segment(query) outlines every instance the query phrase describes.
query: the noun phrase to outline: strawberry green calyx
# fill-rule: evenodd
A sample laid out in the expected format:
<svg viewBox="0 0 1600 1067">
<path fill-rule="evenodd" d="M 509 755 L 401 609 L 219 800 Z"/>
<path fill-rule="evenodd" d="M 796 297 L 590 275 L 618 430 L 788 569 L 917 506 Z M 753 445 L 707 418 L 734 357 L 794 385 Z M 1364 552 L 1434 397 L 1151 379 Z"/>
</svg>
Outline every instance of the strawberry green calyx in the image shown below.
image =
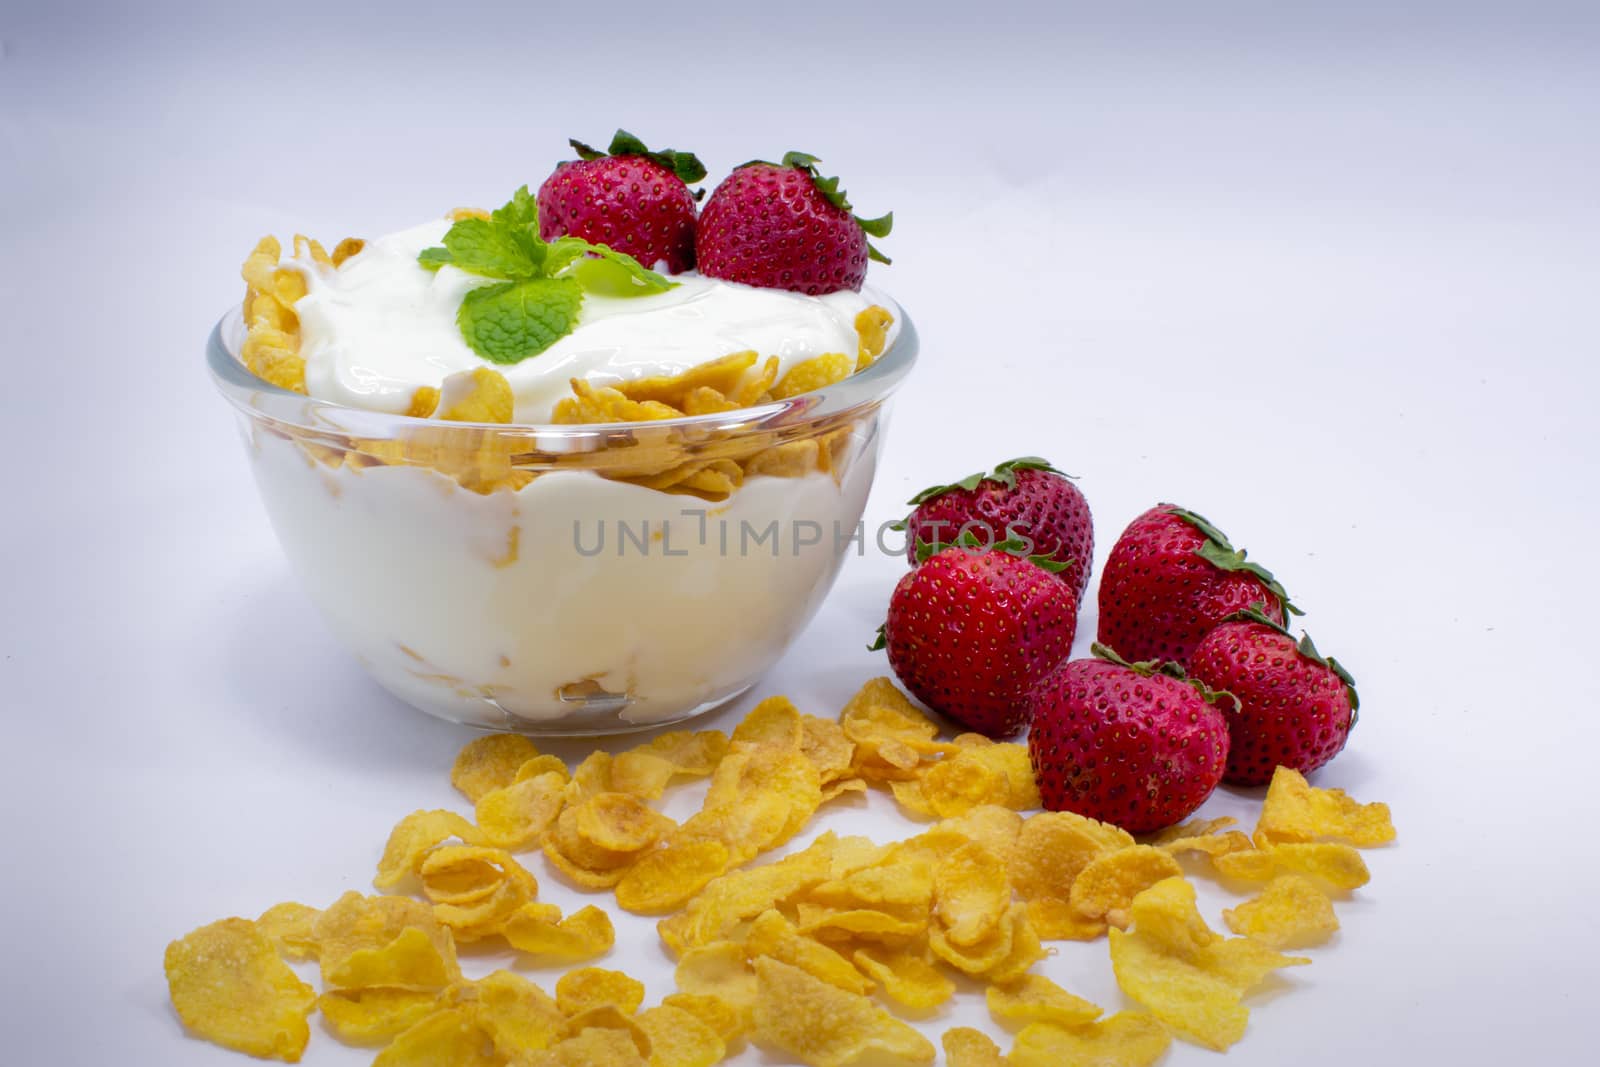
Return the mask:
<svg viewBox="0 0 1600 1067">
<path fill-rule="evenodd" d="M 1073 559 L 1056 560 L 1048 556 L 1030 553 L 1031 543 L 1016 537 L 1010 537 L 998 542 L 983 542 L 969 529 L 965 529 L 954 544 L 943 544 L 919 539 L 916 548 L 917 563 L 921 564 L 933 555 L 947 548 L 956 547 L 975 552 L 1000 551 L 1028 561 L 1053 574 L 1059 573 L 1072 565 Z"/>
<path fill-rule="evenodd" d="M 642 265 L 631 256 L 577 237 L 563 236 L 547 242 L 540 237 L 538 207 L 525 185 L 487 219 L 467 216 L 454 222 L 443 238 L 443 246 L 424 249 L 418 256 L 419 265 L 433 272 L 448 264 L 492 283 L 466 292 L 457 314 L 457 324 L 465 341 L 483 360 L 508 366 L 540 353 L 575 329 L 586 291 L 617 298 L 663 293 L 677 285 Z"/>
<path fill-rule="evenodd" d="M 1169 507 L 1169 513 L 1194 526 L 1207 540 L 1194 551 L 1203 559 L 1224 571 L 1249 573 L 1260 579 L 1269 591 L 1277 597 L 1288 613 L 1304 616 L 1304 612 L 1290 600 L 1289 594 L 1268 569 L 1247 559 L 1247 550 L 1234 548 L 1224 533 L 1208 520 L 1196 513 L 1179 507 Z"/>
<path fill-rule="evenodd" d="M 1129 662 L 1109 646 L 1094 641 L 1091 646 L 1092 655 L 1107 662 L 1124 667 L 1143 677 L 1164 676 L 1189 685 L 1209 704 L 1216 705 L 1223 697 L 1232 702 L 1236 711 L 1242 706 L 1238 697 L 1226 690 L 1215 690 L 1199 679 L 1190 677 L 1181 665 L 1172 661 L 1153 660 Z"/>
<path fill-rule="evenodd" d="M 875 640 L 867 646 L 869 651 L 876 651 L 885 650 L 887 643 L 886 624 L 881 624 L 877 630 Z"/>
<path fill-rule="evenodd" d="M 779 164 L 757 158 L 742 164 L 734 170 L 754 165 L 777 166 L 802 170 L 809 175 L 817 189 L 830 204 L 848 213 L 868 236 L 883 239 L 891 233 L 893 222 L 893 211 L 872 219 L 855 214 L 838 177 L 823 177 L 815 166 L 821 160 L 812 154 L 796 151 L 788 151 Z M 869 259 L 886 264 L 893 262 L 869 242 L 867 246 Z"/>
<path fill-rule="evenodd" d="M 1028 470 L 1044 471 L 1070 478 L 1075 477 L 1060 470 L 1041 457 L 1028 456 L 1005 461 L 989 472 L 978 472 L 956 482 L 929 487 L 915 495 L 907 503 L 913 507 L 955 490 L 973 491 L 984 481 L 993 481 L 1009 489 L 1016 489 L 1018 472 Z"/>
<path fill-rule="evenodd" d="M 1334 657 L 1321 655 L 1308 632 L 1303 631 L 1296 645 L 1297 654 L 1333 672 L 1344 685 L 1347 691 L 1352 713 L 1352 728 L 1358 716 L 1359 699 L 1354 678 Z M 1287 627 L 1264 614 L 1265 605 L 1258 601 L 1246 608 L 1233 613 L 1219 621 L 1218 625 L 1232 621 L 1246 621 L 1264 625 L 1276 632 L 1293 640 L 1293 635 Z"/>
<path fill-rule="evenodd" d="M 671 149 L 651 150 L 637 137 L 625 130 L 618 128 L 607 150 L 603 152 L 575 139 L 570 139 L 569 144 L 582 160 L 592 160 L 606 157 L 631 156 L 643 157 L 670 171 L 687 184 L 702 181 L 706 176 L 707 170 L 695 154 Z M 703 195 L 703 189 L 694 193 L 697 200 Z"/>
</svg>

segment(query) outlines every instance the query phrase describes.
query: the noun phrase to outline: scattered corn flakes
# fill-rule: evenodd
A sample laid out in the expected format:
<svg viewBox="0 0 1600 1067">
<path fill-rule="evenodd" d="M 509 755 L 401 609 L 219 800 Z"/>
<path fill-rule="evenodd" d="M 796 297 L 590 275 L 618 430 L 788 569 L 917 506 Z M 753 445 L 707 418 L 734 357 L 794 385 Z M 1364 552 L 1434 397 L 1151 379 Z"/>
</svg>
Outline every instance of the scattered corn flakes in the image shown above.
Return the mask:
<svg viewBox="0 0 1600 1067">
<path fill-rule="evenodd" d="M 477 801 L 475 815 L 480 839 L 483 844 L 512 851 L 522 851 L 539 845 L 561 812 L 568 783 L 565 775 L 550 771 L 492 790 Z"/>
<path fill-rule="evenodd" d="M 1135 845 L 1096 856 L 1074 879 L 1069 896 L 1069 904 L 1077 914 L 1088 920 L 1103 920 L 1112 927 L 1125 928 L 1130 920 L 1129 907 L 1137 894 L 1168 877 L 1182 877 L 1182 869 L 1167 852 L 1149 845 Z"/>
<path fill-rule="evenodd" d="M 913 1012 L 927 1012 L 946 1002 L 955 992 L 955 985 L 923 951 L 895 951 L 877 947 L 863 947 L 855 951 L 852 957 L 855 966 L 864 974 L 879 984 L 887 997 Z"/>
<path fill-rule="evenodd" d="M 1196 909 L 1194 888 L 1180 877 L 1166 879 L 1140 894 L 1132 903 L 1132 931 L 1110 930 L 1110 952 L 1116 979 L 1125 993 L 1145 1006 L 1163 1025 L 1213 1050 L 1222 1051 L 1242 1038 L 1249 1014 L 1240 1002 L 1242 995 L 1277 968 L 1310 963 L 1307 959 L 1282 955 L 1248 938 L 1221 939 L 1208 928 Z"/>
<path fill-rule="evenodd" d="M 636 1020 L 648 1037 L 651 1045 L 650 1067 L 708 1067 L 721 1061 L 727 1053 L 725 1040 L 695 1014 L 665 1003 L 640 1013 Z"/>
<path fill-rule="evenodd" d="M 966 1027 L 959 1027 L 946 1030 L 942 1036 L 942 1044 L 945 1051 L 947 1067 L 1004 1067 L 1006 1061 L 993 1039 L 981 1031 Z"/>
<path fill-rule="evenodd" d="M 611 1006 L 628 1015 L 635 1013 L 642 1003 L 645 991 L 643 984 L 620 971 L 594 967 L 586 967 L 568 972 L 557 981 L 555 992 L 557 1006 L 569 1018 L 596 1007 Z"/>
<path fill-rule="evenodd" d="M 603 955 L 613 947 L 615 936 L 613 924 L 606 912 L 590 904 L 564 918 L 560 917 L 558 908 L 553 916 L 548 909 L 550 905 L 526 905 L 507 920 L 501 932 L 507 942 L 520 952 L 546 960 L 572 962 L 594 958 Z"/>
<path fill-rule="evenodd" d="M 730 1052 L 735 1051 L 735 1046 L 747 1031 L 747 1027 L 739 1012 L 718 996 L 706 994 L 674 993 L 662 998 L 662 1006 L 677 1008 L 698 1019 L 721 1038 Z"/>
<path fill-rule="evenodd" d="M 505 970 L 497 970 L 463 989 L 463 998 L 477 1005 L 477 1021 L 489 1035 L 499 1054 L 514 1063 L 527 1052 L 547 1048 L 561 1039 L 566 1019 L 553 998 L 536 984 L 521 976 Z"/>
<path fill-rule="evenodd" d="M 451 783 L 474 805 L 492 791 L 511 785 L 516 779 L 518 770 L 528 761 L 541 755 L 534 743 L 520 734 L 502 733 L 482 736 L 466 744 L 459 752 L 450 773 Z"/>
<path fill-rule="evenodd" d="M 1230 852 L 1213 858 L 1213 867 L 1224 877 L 1244 881 L 1267 882 L 1279 874 L 1301 874 L 1337 892 L 1349 892 L 1368 883 L 1370 874 L 1362 856 L 1352 846 L 1331 842 L 1297 842 L 1280 845 L 1268 844 L 1259 849 Z"/>
<path fill-rule="evenodd" d="M 479 1023 L 474 1012 L 466 1008 L 456 1007 L 439 1010 L 423 1018 L 401 1033 L 374 1058 L 372 1067 L 436 1067 L 448 1063 L 453 1067 L 500 1067 L 501 1062 L 492 1037 Z"/>
<path fill-rule="evenodd" d="M 317 1007 L 330 1030 L 344 1043 L 361 1046 L 382 1046 L 438 1009 L 440 996 L 436 990 L 420 991 L 378 987 L 324 993 L 317 999 Z"/>
</svg>

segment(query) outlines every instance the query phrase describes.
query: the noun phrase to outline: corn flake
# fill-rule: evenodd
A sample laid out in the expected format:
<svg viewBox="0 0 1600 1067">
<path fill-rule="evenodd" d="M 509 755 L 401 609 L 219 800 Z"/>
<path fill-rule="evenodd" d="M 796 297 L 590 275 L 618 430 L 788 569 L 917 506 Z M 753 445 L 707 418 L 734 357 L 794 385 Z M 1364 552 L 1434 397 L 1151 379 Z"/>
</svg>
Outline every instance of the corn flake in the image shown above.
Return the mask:
<svg viewBox="0 0 1600 1067">
<path fill-rule="evenodd" d="M 1094 1021 L 1102 1014 L 1102 1009 L 1093 1003 L 1072 994 L 1043 975 L 1028 974 L 1009 984 L 989 986 L 985 993 L 990 1014 L 996 1019 L 1011 1024 L 1045 1023 L 1065 1027 L 1075 1027 Z"/>
<path fill-rule="evenodd" d="M 317 958 L 319 947 L 312 930 L 320 910 L 295 902 L 285 902 L 271 907 L 256 920 L 256 925 L 273 944 L 283 958 L 290 961 L 301 961 Z"/>
<path fill-rule="evenodd" d="M 1230 852 L 1213 858 L 1214 868 L 1224 877 L 1243 881 L 1266 882 L 1280 874 L 1296 874 L 1303 875 L 1335 891 L 1347 892 L 1365 885 L 1370 879 L 1370 873 L 1360 853 L 1347 844 L 1329 842 L 1296 842 L 1280 845 L 1268 844 L 1262 849 Z"/>
<path fill-rule="evenodd" d="M 1274 948 L 1302 947 L 1323 942 L 1340 928 L 1331 901 L 1310 879 L 1296 875 L 1283 875 L 1273 879 L 1259 896 L 1223 912 L 1224 921 L 1233 932 L 1250 937 Z"/>
<path fill-rule="evenodd" d="M 642 1004 L 645 990 L 643 984 L 623 972 L 594 967 L 587 967 L 570 971 L 559 979 L 555 988 L 556 1005 L 569 1019 L 591 1009 L 607 1006 L 614 1007 L 627 1016 L 634 1014 Z"/>
<path fill-rule="evenodd" d="M 200 928 L 167 946 L 165 967 L 172 1003 L 184 1025 L 195 1034 L 214 1043 L 256 1056 L 298 1062 L 310 1037 L 306 1017 L 316 1000 L 316 992 L 289 969 L 265 934 L 251 921 L 233 917 Z"/>
<path fill-rule="evenodd" d="M 942 1036 L 942 1044 L 945 1052 L 947 1067 L 1004 1067 L 1006 1061 L 993 1039 L 981 1031 L 967 1027 L 959 1027 L 946 1030 Z"/>
<path fill-rule="evenodd" d="M 841 353 L 825 353 L 799 362 L 790 367 L 771 388 L 770 393 L 774 400 L 781 400 L 816 390 L 843 380 L 855 370 L 857 359 Z"/>
<path fill-rule="evenodd" d="M 1361 804 L 1341 790 L 1311 787 L 1302 774 L 1280 765 L 1274 772 L 1256 829 L 1257 842 L 1308 842 L 1326 839 L 1347 842 L 1358 847 L 1368 847 L 1390 843 L 1396 836 L 1388 806 L 1382 802 Z"/>
<path fill-rule="evenodd" d="M 746 936 L 744 944 L 747 955 L 752 958 L 762 956 L 769 957 L 797 967 L 834 986 L 859 995 L 871 992 L 872 984 L 850 961 L 828 946 L 799 934 L 789 920 L 776 910 L 769 910 L 756 918 Z"/>
<path fill-rule="evenodd" d="M 499 733 L 476 738 L 463 747 L 457 756 L 450 774 L 452 784 L 470 801 L 475 804 L 492 791 L 511 785 L 516 779 L 518 770 L 527 762 L 539 756 L 539 751 L 531 740 L 519 734 Z"/>
<path fill-rule="evenodd" d="M 520 952 L 549 961 L 574 962 L 601 956 L 613 947 L 615 935 L 613 924 L 605 911 L 592 905 L 586 906 L 564 918 L 560 917 L 558 908 L 552 916 L 550 905 L 528 904 L 507 919 L 501 931 L 505 939 Z"/>
<path fill-rule="evenodd" d="M 617 904 L 625 910 L 638 914 L 659 914 L 676 910 L 727 869 L 730 857 L 727 847 L 719 840 L 706 838 L 685 840 L 646 854 L 629 868 L 615 887 Z"/>
<path fill-rule="evenodd" d="M 872 1055 L 885 1064 L 933 1064 L 936 1050 L 919 1032 L 873 1005 L 868 998 L 843 991 L 791 965 L 763 957 L 754 962 L 757 986 L 754 1016 L 754 1039 L 758 1044 L 790 1054 L 812 1067 L 841 1067 Z"/>
<path fill-rule="evenodd" d="M 756 1006 L 757 992 L 757 978 L 746 965 L 746 954 L 743 944 L 733 941 L 719 941 L 693 947 L 683 951 L 675 971 L 675 980 L 679 990 L 687 994 L 717 997 L 745 1019 L 749 1019 Z"/>
<path fill-rule="evenodd" d="M 474 1012 L 464 1006 L 439 1010 L 425 1017 L 400 1034 L 374 1058 L 372 1067 L 437 1067 L 441 1064 L 449 1064 L 453 1067 L 499 1067 L 501 1062 L 492 1038 L 478 1022 Z"/>
<path fill-rule="evenodd" d="M 855 951 L 852 958 L 857 969 L 880 985 L 885 996 L 913 1012 L 927 1012 L 946 1002 L 955 992 L 955 984 L 922 951 L 893 951 L 875 947 L 864 947 Z"/>
<path fill-rule="evenodd" d="M 387 1044 L 396 1036 L 435 1012 L 439 1005 L 439 992 L 431 990 L 421 991 L 378 987 L 325 993 L 316 1002 L 326 1024 L 343 1043 L 361 1046 L 377 1046 Z"/>
<path fill-rule="evenodd" d="M 521 851 L 539 845 L 563 809 L 568 782 L 565 776 L 551 771 L 488 792 L 478 800 L 475 813 L 480 839 L 483 844 L 512 851 Z"/>
<path fill-rule="evenodd" d="M 676 1008 L 696 1018 L 721 1038 L 729 1052 L 733 1051 L 748 1029 L 739 1012 L 718 996 L 707 994 L 680 993 L 669 994 L 662 999 L 662 1006 Z"/>
<path fill-rule="evenodd" d="M 1018 893 L 1025 899 L 1041 937 L 1051 940 L 1083 936 L 1085 920 L 1068 904 L 1071 887 L 1081 871 L 1100 855 L 1133 846 L 1133 838 L 1119 828 L 1070 812 L 1042 812 L 1026 819 L 1019 832 L 1011 855 L 1011 878 Z"/>
<path fill-rule="evenodd" d="M 1182 869 L 1168 853 L 1153 846 L 1137 845 L 1096 856 L 1073 880 L 1068 903 L 1077 914 L 1088 920 L 1103 920 L 1114 927 L 1125 928 L 1130 920 L 1129 908 L 1136 895 L 1165 878 L 1182 876 Z"/>
<path fill-rule="evenodd" d="M 1133 931 L 1111 930 L 1110 950 L 1116 979 L 1125 993 L 1148 1008 L 1162 1024 L 1211 1049 L 1221 1052 L 1243 1036 L 1249 1013 L 1240 1002 L 1242 995 L 1274 970 L 1310 962 L 1303 958 L 1284 956 L 1248 938 L 1221 939 L 1208 928 L 1197 911 L 1193 886 L 1181 878 L 1168 878 L 1140 894 L 1132 904 Z"/>
<path fill-rule="evenodd" d="M 1020 1032 L 1007 1062 L 1014 1067 L 1060 1067 L 1065 1064 L 1110 1065 L 1117 1067 L 1149 1067 L 1162 1058 L 1172 1041 L 1163 1024 L 1145 1013 L 1121 1012 L 1107 1018 L 1083 1025 L 1067 1028 L 1047 1023 L 1032 1023 Z"/>
<path fill-rule="evenodd" d="M 499 372 L 484 366 L 448 375 L 443 381 L 438 400 L 436 418 L 447 421 L 507 424 L 513 420 L 515 397 L 508 380 Z"/>
<path fill-rule="evenodd" d="M 935 909 L 950 941 L 957 945 L 971 945 L 990 933 L 1005 915 L 1011 903 L 1012 891 L 1004 864 L 982 844 L 970 841 L 945 857 L 935 872 Z"/>
<path fill-rule="evenodd" d="M 547 1048 L 561 1038 L 566 1019 L 552 998 L 540 987 L 522 976 L 502 969 L 493 972 L 463 990 L 463 999 L 475 1004 L 477 1021 L 489 1035 L 499 1053 L 513 1062 L 525 1052 Z"/>
<path fill-rule="evenodd" d="M 650 1041 L 650 1067 L 708 1067 L 721 1061 L 727 1053 L 725 1040 L 695 1014 L 667 1004 L 640 1012 L 636 1020 Z"/>
</svg>

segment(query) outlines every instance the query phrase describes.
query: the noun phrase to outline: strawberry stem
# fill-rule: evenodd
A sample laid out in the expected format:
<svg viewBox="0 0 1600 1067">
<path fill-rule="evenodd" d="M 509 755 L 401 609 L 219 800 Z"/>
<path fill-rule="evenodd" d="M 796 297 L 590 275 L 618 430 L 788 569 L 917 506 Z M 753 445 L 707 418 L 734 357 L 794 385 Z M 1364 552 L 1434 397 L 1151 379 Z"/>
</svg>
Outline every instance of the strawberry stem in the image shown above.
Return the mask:
<svg viewBox="0 0 1600 1067">
<path fill-rule="evenodd" d="M 893 225 L 893 211 L 876 218 L 864 218 L 854 213 L 845 191 L 840 188 L 840 177 L 823 177 L 816 165 L 821 159 L 809 153 L 798 151 L 787 151 L 779 164 L 760 159 L 751 160 L 733 169 L 756 165 L 777 166 L 801 170 L 809 176 L 817 189 L 830 204 L 847 212 L 868 236 L 881 239 L 889 236 Z M 887 264 L 893 262 L 868 241 L 868 255 L 871 260 Z"/>
<path fill-rule="evenodd" d="M 1344 685 L 1347 691 L 1352 713 L 1352 729 L 1359 716 L 1359 699 L 1354 678 L 1335 658 L 1320 654 L 1309 633 L 1303 630 L 1296 647 L 1298 654 L 1314 663 L 1332 671 Z M 1217 625 L 1233 621 L 1245 621 L 1267 626 L 1275 632 L 1292 639 L 1293 635 L 1288 628 L 1264 613 L 1264 604 L 1257 600 L 1244 609 L 1234 612 L 1220 620 Z"/>
<path fill-rule="evenodd" d="M 1236 712 L 1242 707 L 1239 697 L 1226 690 L 1215 690 L 1199 679 L 1190 677 L 1181 665 L 1174 661 L 1153 660 L 1130 662 L 1125 659 L 1112 648 L 1095 641 L 1091 646 L 1091 653 L 1096 657 L 1116 665 L 1124 667 L 1143 677 L 1164 676 L 1189 685 L 1209 704 L 1216 704 L 1224 697 L 1232 702 Z"/>
<path fill-rule="evenodd" d="M 575 139 L 569 139 L 569 144 L 583 161 L 608 157 L 636 156 L 646 158 L 672 172 L 686 184 L 702 181 L 707 176 L 706 168 L 694 153 L 678 151 L 673 149 L 650 150 L 642 140 L 624 129 L 618 128 L 613 137 L 607 150 L 603 152 Z"/>
<path fill-rule="evenodd" d="M 1257 563 L 1248 561 L 1246 550 L 1234 548 L 1225 534 L 1208 520 L 1194 512 L 1168 504 L 1168 512 L 1193 526 L 1207 539 L 1194 552 L 1203 559 L 1224 571 L 1249 573 L 1261 580 L 1268 590 L 1280 601 L 1286 612 L 1296 615 L 1304 615 L 1303 611 L 1291 601 L 1288 593 L 1269 570 Z"/>
</svg>

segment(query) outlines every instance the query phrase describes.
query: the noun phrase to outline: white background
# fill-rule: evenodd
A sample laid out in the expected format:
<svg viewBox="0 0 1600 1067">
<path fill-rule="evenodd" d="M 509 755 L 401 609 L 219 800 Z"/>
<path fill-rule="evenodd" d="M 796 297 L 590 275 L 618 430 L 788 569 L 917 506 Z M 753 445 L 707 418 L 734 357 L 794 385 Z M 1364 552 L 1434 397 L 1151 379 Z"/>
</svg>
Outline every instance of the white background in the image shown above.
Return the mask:
<svg viewBox="0 0 1600 1067">
<path fill-rule="evenodd" d="M 7 1063 L 220 1065 L 244 1060 L 183 1036 L 168 1006 L 159 963 L 166 941 L 213 918 L 365 887 L 390 824 L 413 808 L 456 804 L 445 771 L 468 732 L 415 714 L 378 691 L 330 640 L 275 547 L 227 413 L 201 369 L 206 330 L 241 291 L 236 267 L 260 233 L 380 234 L 457 204 L 491 204 L 545 175 L 571 136 L 603 142 L 615 126 L 701 153 L 714 170 L 797 147 L 819 154 L 866 214 L 895 209 L 894 267 L 873 269 L 919 323 L 924 358 L 900 397 L 868 519 L 891 519 L 912 491 L 1022 453 L 1041 453 L 1080 476 L 1098 521 L 1098 566 L 1123 523 L 1160 499 L 1204 511 L 1281 575 L 1321 644 L 1360 678 L 1364 715 L 1347 751 L 1319 780 L 1393 803 L 1401 842 L 1369 857 L 1374 882 L 1341 910 L 1344 932 L 1256 1006 L 1230 1064 L 1577 1062 L 1590 1047 L 1596 913 L 1594 640 L 1600 216 L 1596 16 L 1582 4 L 1128 5 L 910 5 L 849 15 L 849 5 L 604 5 L 375 4 L 360 12 L 252 4 L 230 13 L 7 2 L 0 6 L 0 321 L 7 500 L 0 536 L 7 573 L 0 641 L 7 855 L 0 893 L 7 993 L 0 1000 Z M 826 715 L 885 662 L 865 649 L 901 563 L 852 559 L 818 619 L 761 686 Z M 614 963 L 646 977 L 652 1001 L 670 991 L 669 964 L 647 922 L 621 915 Z M 1080 993 L 1117 1006 L 1103 943 L 1065 946 L 1041 968 Z M 898 837 L 912 830 L 877 794 L 814 824 Z M 318 1031 L 307 1064 L 365 1063 Z M 970 993 L 929 1029 L 986 1018 Z M 1221 793 L 1206 811 L 1249 811 L 1254 797 Z M 1180 1043 L 1170 1064 L 1210 1062 Z M 581 899 L 545 876 L 546 899 Z"/>
</svg>

